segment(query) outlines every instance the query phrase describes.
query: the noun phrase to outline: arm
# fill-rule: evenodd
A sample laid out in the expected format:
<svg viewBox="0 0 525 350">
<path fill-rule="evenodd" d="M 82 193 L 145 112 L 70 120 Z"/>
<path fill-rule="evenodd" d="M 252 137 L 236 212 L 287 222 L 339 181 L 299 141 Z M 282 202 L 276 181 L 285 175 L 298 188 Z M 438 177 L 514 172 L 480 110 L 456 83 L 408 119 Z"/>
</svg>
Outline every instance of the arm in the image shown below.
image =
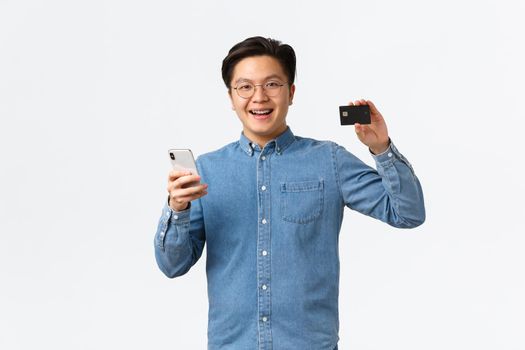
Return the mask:
<svg viewBox="0 0 525 350">
<path fill-rule="evenodd" d="M 371 125 L 355 125 L 355 131 L 360 141 L 368 147 L 373 156 L 377 166 L 377 171 L 371 168 L 340 146 L 335 146 L 335 168 L 343 199 L 347 206 L 368 215 L 381 220 L 395 227 L 409 228 L 421 225 L 425 220 L 425 212 L 423 196 L 421 186 L 410 164 L 390 141 L 385 120 L 372 101 L 359 100 L 348 104 L 353 105 L 369 105 L 371 113 Z"/>
<path fill-rule="evenodd" d="M 205 242 L 205 234 L 200 199 L 196 199 L 190 208 L 179 212 L 173 210 L 166 204 L 162 211 L 154 241 L 155 253 L 155 257 L 160 270 L 168 277 L 173 278 L 185 274 L 198 260 L 202 254 L 203 249 Z"/>
<path fill-rule="evenodd" d="M 421 186 L 409 162 L 397 150 L 392 142 L 384 153 L 373 156 L 377 166 L 377 170 L 370 167 L 340 146 L 334 144 L 334 152 L 336 176 L 344 203 L 350 208 L 399 228 L 410 228 L 420 226 L 425 220 L 425 212 L 423 195 Z"/>
<path fill-rule="evenodd" d="M 155 255 L 158 266 L 165 275 L 171 278 L 183 275 L 194 265 L 201 256 L 205 241 L 204 223 L 200 198 L 207 194 L 207 185 L 199 183 L 200 177 L 187 172 L 173 171 L 169 173 L 167 189 L 170 195 L 168 202 L 163 209 L 154 240 Z M 196 182 L 200 184 L 190 186 Z M 190 205 L 192 200 L 195 205 Z"/>
</svg>

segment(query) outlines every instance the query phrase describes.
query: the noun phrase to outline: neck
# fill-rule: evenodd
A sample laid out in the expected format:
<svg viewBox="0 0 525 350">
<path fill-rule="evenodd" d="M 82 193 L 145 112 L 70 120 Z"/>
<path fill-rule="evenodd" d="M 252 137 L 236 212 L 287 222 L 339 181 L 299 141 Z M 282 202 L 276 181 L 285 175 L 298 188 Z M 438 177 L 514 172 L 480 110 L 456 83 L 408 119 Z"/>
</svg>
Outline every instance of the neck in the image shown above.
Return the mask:
<svg viewBox="0 0 525 350">
<path fill-rule="evenodd" d="M 270 141 L 275 139 L 282 134 L 288 129 L 287 125 L 284 125 L 284 127 L 278 131 L 269 135 L 257 135 L 250 133 L 245 130 L 243 132 L 246 137 L 252 142 L 258 144 L 261 149 Z"/>
</svg>

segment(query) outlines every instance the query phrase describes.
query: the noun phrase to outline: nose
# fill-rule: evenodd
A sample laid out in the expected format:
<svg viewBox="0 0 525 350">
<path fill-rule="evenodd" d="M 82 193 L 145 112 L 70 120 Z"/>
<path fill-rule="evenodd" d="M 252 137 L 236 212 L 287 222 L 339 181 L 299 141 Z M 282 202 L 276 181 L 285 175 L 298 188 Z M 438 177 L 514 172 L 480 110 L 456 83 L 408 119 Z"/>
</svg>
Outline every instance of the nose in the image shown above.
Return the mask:
<svg viewBox="0 0 525 350">
<path fill-rule="evenodd" d="M 268 101 L 268 95 L 267 97 L 266 92 L 264 89 L 262 85 L 255 85 L 254 88 L 254 94 L 252 97 L 253 102 L 261 102 Z"/>
</svg>

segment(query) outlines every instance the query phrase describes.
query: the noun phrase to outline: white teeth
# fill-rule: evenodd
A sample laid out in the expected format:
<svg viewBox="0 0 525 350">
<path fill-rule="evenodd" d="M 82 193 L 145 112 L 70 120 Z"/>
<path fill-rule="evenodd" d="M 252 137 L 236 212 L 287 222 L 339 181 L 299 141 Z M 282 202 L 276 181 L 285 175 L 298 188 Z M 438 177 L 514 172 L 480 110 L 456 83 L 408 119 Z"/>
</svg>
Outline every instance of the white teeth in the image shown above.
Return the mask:
<svg viewBox="0 0 525 350">
<path fill-rule="evenodd" d="M 268 114 L 272 111 L 269 109 L 265 110 L 252 110 L 250 111 L 254 114 Z"/>
</svg>

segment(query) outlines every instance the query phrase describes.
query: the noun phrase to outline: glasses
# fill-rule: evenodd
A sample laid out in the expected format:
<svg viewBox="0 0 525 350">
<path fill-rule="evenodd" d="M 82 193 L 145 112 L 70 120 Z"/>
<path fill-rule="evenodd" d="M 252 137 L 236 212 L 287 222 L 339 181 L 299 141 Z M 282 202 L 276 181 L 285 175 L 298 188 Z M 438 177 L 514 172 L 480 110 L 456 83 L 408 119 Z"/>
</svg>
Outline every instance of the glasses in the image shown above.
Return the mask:
<svg viewBox="0 0 525 350">
<path fill-rule="evenodd" d="M 263 84 L 253 84 L 249 82 L 244 82 L 240 83 L 234 88 L 239 96 L 246 99 L 250 98 L 254 95 L 256 86 L 261 86 L 263 89 L 265 94 L 269 97 L 275 97 L 280 93 L 281 87 L 288 83 L 282 83 L 279 81 L 269 81 Z"/>
</svg>

